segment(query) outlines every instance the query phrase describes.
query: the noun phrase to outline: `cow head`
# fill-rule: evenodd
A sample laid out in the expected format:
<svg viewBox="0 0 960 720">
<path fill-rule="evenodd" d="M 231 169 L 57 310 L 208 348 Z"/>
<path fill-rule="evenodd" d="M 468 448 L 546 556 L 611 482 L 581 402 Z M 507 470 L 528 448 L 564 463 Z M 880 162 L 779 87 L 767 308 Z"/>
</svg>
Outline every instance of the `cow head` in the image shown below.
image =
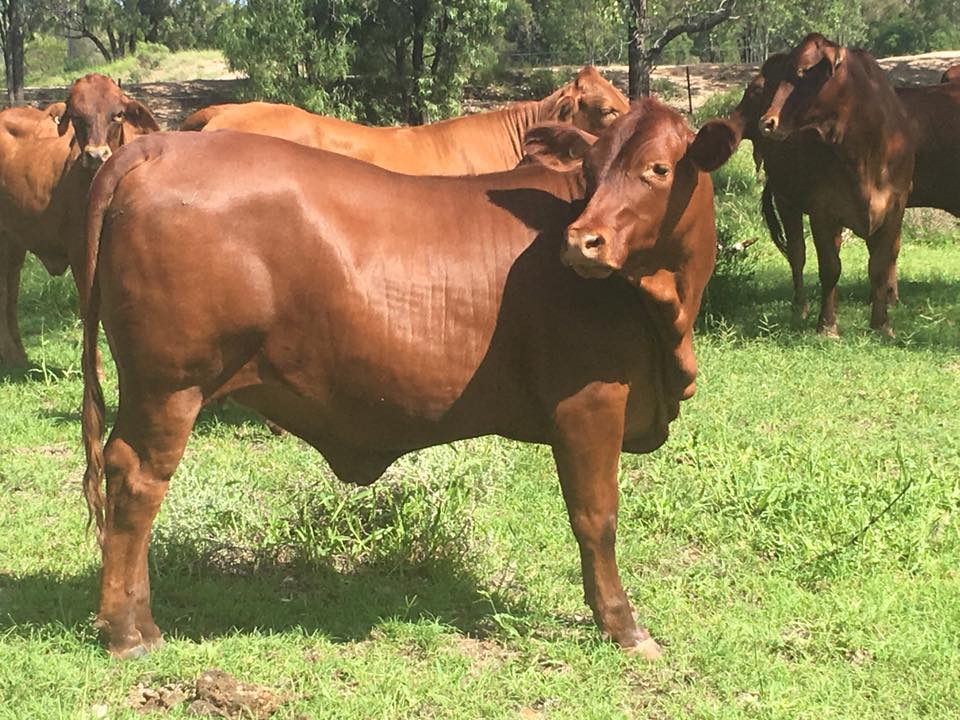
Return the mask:
<svg viewBox="0 0 960 720">
<path fill-rule="evenodd" d="M 613 123 L 617 118 L 631 110 L 627 98 L 592 66 L 586 66 L 580 70 L 575 80 L 562 88 L 550 98 L 554 101 L 546 119 L 567 123 L 593 134 L 599 134 Z"/>
<path fill-rule="evenodd" d="M 93 73 L 85 76 L 74 82 L 69 91 L 65 111 L 59 123 L 59 133 L 64 136 L 69 126 L 73 126 L 76 142 L 81 152 L 81 163 L 86 169 L 95 170 L 104 162 L 122 145 L 138 135 L 160 130 L 158 124 L 148 109 L 141 103 L 129 97 L 108 77 Z"/>
<path fill-rule="evenodd" d="M 941 83 L 960 82 L 960 63 L 947 69 L 943 74 L 941 78 Z"/>
<path fill-rule="evenodd" d="M 788 56 L 783 70 L 783 76 L 777 85 L 769 106 L 758 122 L 761 135 L 774 139 L 782 139 L 798 129 L 813 127 L 822 131 L 834 113 L 842 86 L 840 77 L 843 73 L 846 50 L 817 33 L 811 33 Z"/>
<path fill-rule="evenodd" d="M 589 201 L 583 212 L 567 229 L 562 256 L 563 262 L 584 278 L 604 278 L 618 271 L 633 280 L 662 267 L 670 252 L 663 246 L 679 233 L 685 233 L 693 219 L 686 212 L 696 191 L 711 193 L 710 181 L 701 184 L 701 173 L 715 170 L 730 157 L 737 145 L 737 131 L 726 121 L 710 120 L 695 137 L 679 114 L 656 100 L 646 98 L 619 120 L 593 144 L 586 137 L 578 146 L 583 153 L 583 167 Z M 565 152 L 574 145 L 566 135 L 579 132 L 576 128 L 560 128 L 555 131 L 557 146 Z M 538 130 L 540 143 L 547 143 L 550 127 Z"/>
<path fill-rule="evenodd" d="M 759 72 L 747 86 L 739 103 L 729 117 L 730 123 L 740 131 L 741 137 L 754 141 L 760 136 L 760 119 L 768 108 L 780 83 L 786 76 L 786 70 L 789 59 L 788 54 L 773 54 L 764 62 Z"/>
</svg>

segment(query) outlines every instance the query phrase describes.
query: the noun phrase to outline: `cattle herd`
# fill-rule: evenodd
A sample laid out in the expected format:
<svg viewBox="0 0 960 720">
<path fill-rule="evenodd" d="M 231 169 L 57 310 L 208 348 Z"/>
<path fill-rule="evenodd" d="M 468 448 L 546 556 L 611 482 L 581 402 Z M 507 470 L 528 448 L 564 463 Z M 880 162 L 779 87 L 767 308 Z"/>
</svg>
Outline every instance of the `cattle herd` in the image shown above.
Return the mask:
<svg viewBox="0 0 960 720">
<path fill-rule="evenodd" d="M 118 657 L 138 657 L 163 641 L 151 613 L 147 552 L 152 525 L 201 407 L 229 395 L 318 449 L 341 480 L 368 485 L 405 452 L 489 433 L 551 446 L 582 565 L 585 596 L 600 631 L 624 648 L 653 659 L 661 648 L 634 619 L 615 561 L 619 453 L 652 451 L 665 441 L 669 424 L 695 388 L 694 323 L 716 256 L 716 233 L 710 172 L 723 165 L 746 136 L 766 174 L 762 213 L 793 271 L 796 311 L 805 314 L 803 214 L 809 214 L 822 284 L 819 331 L 834 335 L 841 232 L 847 227 L 868 242 L 873 329 L 890 334 L 887 306 L 897 299 L 896 267 L 904 208 L 930 205 L 960 215 L 960 73 L 953 67 L 938 86 L 894 90 L 871 56 L 811 34 L 789 53 L 769 58 L 729 118 L 711 120 L 694 134 L 680 115 L 653 98 L 631 103 L 591 67 L 544 100 L 415 128 L 371 128 L 263 102 L 209 107 L 186 118 L 179 132 L 161 132 L 150 111 L 100 74 L 75 81 L 64 104 L 0 112 L 0 362 L 10 367 L 27 363 L 15 316 L 20 270 L 28 250 L 54 275 L 72 269 L 83 319 L 82 438 L 88 462 L 82 486 L 103 553 L 98 627 L 109 652 Z M 97 345 L 101 322 L 117 367 L 120 406 L 107 444 Z"/>
</svg>

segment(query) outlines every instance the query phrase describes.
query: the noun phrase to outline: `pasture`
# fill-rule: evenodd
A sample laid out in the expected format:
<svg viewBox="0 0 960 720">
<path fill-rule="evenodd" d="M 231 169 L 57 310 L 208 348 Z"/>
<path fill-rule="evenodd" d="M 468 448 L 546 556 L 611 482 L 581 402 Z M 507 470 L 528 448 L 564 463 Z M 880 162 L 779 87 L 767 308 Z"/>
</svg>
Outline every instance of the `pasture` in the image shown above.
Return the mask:
<svg viewBox="0 0 960 720">
<path fill-rule="evenodd" d="M 666 651 L 663 661 L 649 665 L 600 640 L 581 596 L 579 564 L 549 449 L 485 437 L 406 456 L 370 489 L 346 487 L 333 478 L 318 454 L 291 437 L 274 438 L 257 418 L 234 406 L 203 413 L 156 524 L 151 559 L 155 615 L 169 643 L 141 661 L 116 662 L 97 645 L 91 621 L 96 604 L 99 556 L 81 497 L 79 325 L 71 280 L 49 278 L 34 260 L 28 265 L 21 302 L 25 340 L 33 368 L 0 379 L 0 718 L 141 717 L 145 688 L 190 686 L 207 669 L 218 668 L 276 694 L 276 718 L 883 718 L 960 717 L 960 243 L 960 226 L 933 213 L 910 212 L 900 266 L 901 305 L 892 314 L 897 340 L 884 340 L 868 331 L 864 243 L 852 239 L 843 250 L 839 342 L 815 336 L 814 321 L 791 323 L 789 272 L 762 229 L 749 146 L 715 176 L 721 241 L 762 237 L 742 258 L 725 259 L 709 290 L 695 340 L 700 367 L 697 395 L 683 406 L 668 443 L 650 456 L 623 456 L 618 560 L 633 607 Z M 116 408 L 115 373 L 107 362 L 107 408 Z M 807 284 L 816 300 L 815 260 L 809 243 Z M 187 717 L 187 701 L 157 711 L 168 717 Z"/>
</svg>

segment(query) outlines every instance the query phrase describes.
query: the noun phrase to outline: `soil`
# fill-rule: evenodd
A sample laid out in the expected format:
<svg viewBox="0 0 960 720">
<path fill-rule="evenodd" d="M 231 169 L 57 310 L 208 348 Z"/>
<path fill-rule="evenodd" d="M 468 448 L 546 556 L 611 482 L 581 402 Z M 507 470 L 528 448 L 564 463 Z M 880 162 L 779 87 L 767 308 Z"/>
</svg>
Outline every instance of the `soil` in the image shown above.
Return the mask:
<svg viewBox="0 0 960 720">
<path fill-rule="evenodd" d="M 176 681 L 153 687 L 146 683 L 139 683 L 129 690 L 127 706 L 144 713 L 167 711 L 182 704 L 187 703 L 186 714 L 192 716 L 223 718 L 251 718 L 257 720 L 264 720 L 272 715 L 287 698 L 283 695 L 267 687 L 242 682 L 219 669 L 213 668 L 203 672 L 192 686 L 188 683 Z"/>
</svg>

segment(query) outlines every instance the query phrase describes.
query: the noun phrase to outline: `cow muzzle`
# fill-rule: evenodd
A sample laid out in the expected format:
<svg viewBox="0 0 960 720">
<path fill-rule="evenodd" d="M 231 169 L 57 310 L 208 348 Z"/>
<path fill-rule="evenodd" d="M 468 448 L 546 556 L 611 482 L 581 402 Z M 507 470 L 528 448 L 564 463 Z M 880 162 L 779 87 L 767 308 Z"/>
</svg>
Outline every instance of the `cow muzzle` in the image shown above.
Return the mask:
<svg viewBox="0 0 960 720">
<path fill-rule="evenodd" d="M 565 247 L 561 259 L 564 265 L 572 269 L 583 278 L 597 279 L 607 277 L 619 269 L 619 265 L 611 260 L 611 245 L 610 240 L 614 234 L 609 228 L 590 229 L 583 229 L 571 227 L 567 230 Z"/>
<path fill-rule="evenodd" d="M 775 115 L 764 115 L 759 122 L 759 129 L 762 135 L 769 138 L 779 138 L 782 134 L 779 130 L 779 118 Z"/>
<path fill-rule="evenodd" d="M 82 162 L 85 168 L 92 170 L 96 170 L 111 156 L 112 152 L 108 145 L 93 146 L 89 145 L 84 148 L 82 158 Z"/>
</svg>

